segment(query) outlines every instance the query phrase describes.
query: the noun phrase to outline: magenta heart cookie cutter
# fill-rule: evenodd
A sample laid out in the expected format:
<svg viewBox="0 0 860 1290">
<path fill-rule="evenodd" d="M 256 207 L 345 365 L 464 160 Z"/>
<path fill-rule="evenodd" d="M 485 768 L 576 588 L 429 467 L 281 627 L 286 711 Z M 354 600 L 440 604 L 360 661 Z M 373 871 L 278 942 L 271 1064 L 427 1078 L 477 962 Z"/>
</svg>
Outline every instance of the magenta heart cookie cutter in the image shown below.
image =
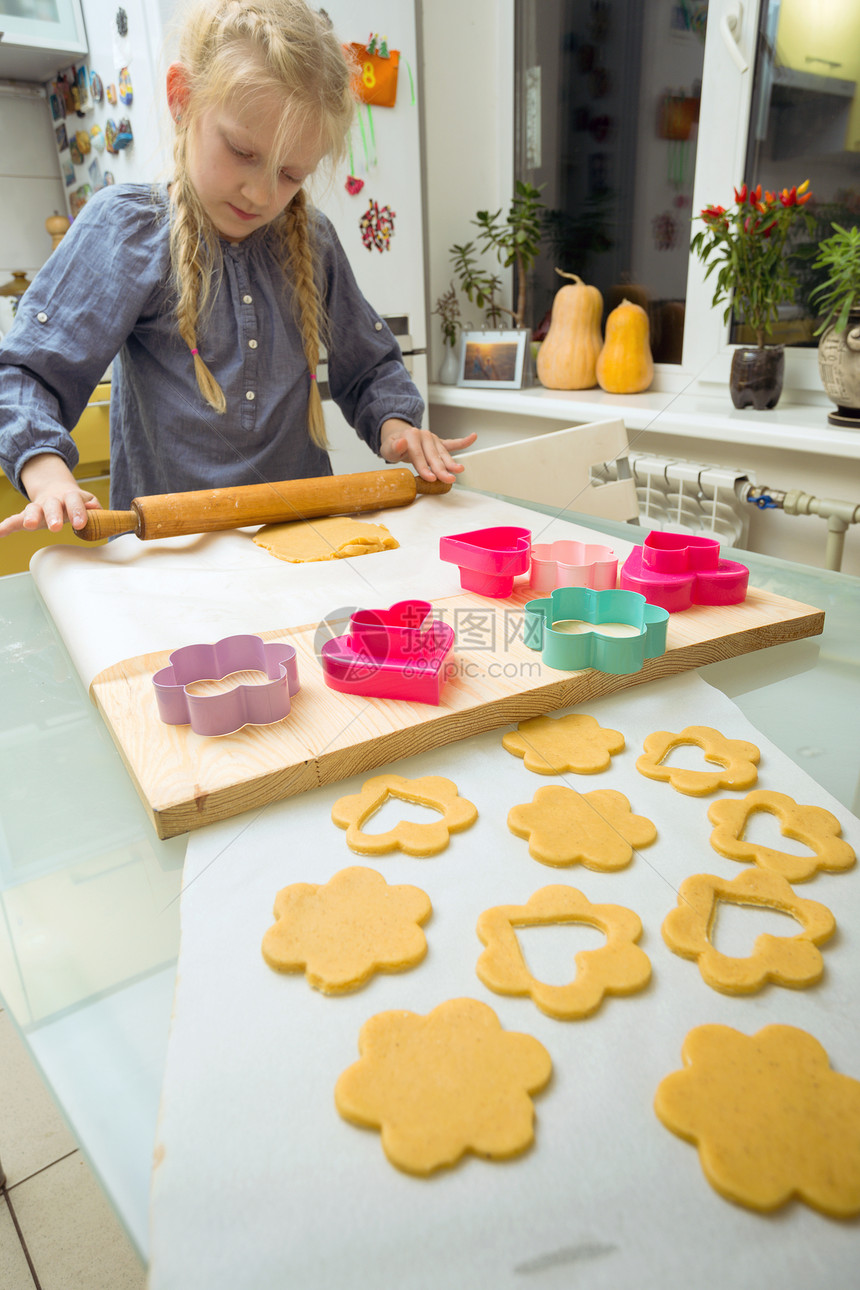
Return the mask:
<svg viewBox="0 0 860 1290">
<path fill-rule="evenodd" d="M 514 577 L 528 571 L 531 557 L 531 533 L 528 529 L 512 526 L 499 526 L 486 528 L 441 538 L 439 552 L 441 560 L 459 565 L 462 588 L 492 598 L 507 598 L 512 594 Z"/>
<path fill-rule="evenodd" d="M 351 615 L 348 634 L 324 642 L 320 654 L 324 678 L 330 689 L 372 697 L 438 704 L 445 678 L 445 661 L 454 644 L 454 633 L 451 627 L 432 617 L 432 605 L 426 601 L 412 599 L 394 603 L 389 609 L 359 610 Z"/>
<path fill-rule="evenodd" d="M 746 598 L 749 576 L 747 567 L 737 562 L 719 558 L 720 544 L 716 539 L 653 530 L 646 538 L 642 547 L 635 547 L 620 570 L 620 587 L 643 594 L 649 603 L 660 606 L 671 613 L 683 611 L 695 605 L 730 605 L 740 603 Z"/>
<path fill-rule="evenodd" d="M 609 546 L 564 539 L 547 544 L 536 544 L 531 547 L 530 587 L 536 592 L 547 593 L 562 586 L 585 586 L 595 590 L 616 588 L 618 560 Z"/>
<path fill-rule="evenodd" d="M 164 723 L 174 725 L 189 724 L 195 733 L 212 737 L 233 733 L 247 725 L 268 725 L 284 719 L 290 712 L 291 698 L 300 688 L 295 647 L 282 642 L 265 643 L 256 635 L 242 634 L 224 638 L 213 644 L 202 643 L 181 647 L 170 654 L 169 665 L 155 673 L 153 680 L 159 714 Z M 223 693 L 208 695 L 190 694 L 188 687 L 202 680 L 221 680 L 234 673 L 251 670 L 265 672 L 269 680 L 258 685 L 241 684 Z"/>
</svg>

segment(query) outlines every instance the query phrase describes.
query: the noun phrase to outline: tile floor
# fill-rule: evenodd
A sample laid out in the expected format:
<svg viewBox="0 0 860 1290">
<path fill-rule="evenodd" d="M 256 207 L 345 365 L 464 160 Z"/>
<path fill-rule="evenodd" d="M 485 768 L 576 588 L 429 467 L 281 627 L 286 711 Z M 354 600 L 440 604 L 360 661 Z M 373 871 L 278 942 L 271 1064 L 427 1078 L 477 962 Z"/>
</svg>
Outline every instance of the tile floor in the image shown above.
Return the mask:
<svg viewBox="0 0 860 1290">
<path fill-rule="evenodd" d="M 75 1140 L 53 1102 L 16 1031 L 10 1016 L 0 1009 L 0 1159 L 6 1174 L 6 1187 L 0 1191 L 0 1287 L 4 1290 L 144 1290 L 146 1272 L 78 1148 Z"/>
</svg>

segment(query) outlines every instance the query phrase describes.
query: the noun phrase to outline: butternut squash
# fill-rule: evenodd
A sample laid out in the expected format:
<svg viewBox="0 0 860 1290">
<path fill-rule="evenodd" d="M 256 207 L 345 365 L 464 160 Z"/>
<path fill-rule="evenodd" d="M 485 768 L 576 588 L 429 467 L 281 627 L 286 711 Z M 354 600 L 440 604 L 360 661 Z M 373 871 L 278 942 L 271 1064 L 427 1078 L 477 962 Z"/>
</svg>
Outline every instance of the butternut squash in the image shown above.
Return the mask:
<svg viewBox="0 0 860 1290">
<path fill-rule="evenodd" d="M 647 311 L 637 304 L 625 300 L 612 311 L 607 319 L 605 341 L 596 365 L 597 381 L 603 390 L 617 394 L 631 394 L 646 390 L 653 380 L 654 368 L 649 341 L 649 321 Z"/>
<path fill-rule="evenodd" d="M 537 374 L 542 384 L 550 389 L 573 390 L 590 388 L 596 384 L 596 362 L 602 346 L 600 326 L 603 308 L 602 296 L 597 288 L 585 284 L 577 275 L 556 270 L 559 276 L 571 279 L 573 284 L 562 286 L 554 297 L 550 327 L 538 351 Z"/>
</svg>

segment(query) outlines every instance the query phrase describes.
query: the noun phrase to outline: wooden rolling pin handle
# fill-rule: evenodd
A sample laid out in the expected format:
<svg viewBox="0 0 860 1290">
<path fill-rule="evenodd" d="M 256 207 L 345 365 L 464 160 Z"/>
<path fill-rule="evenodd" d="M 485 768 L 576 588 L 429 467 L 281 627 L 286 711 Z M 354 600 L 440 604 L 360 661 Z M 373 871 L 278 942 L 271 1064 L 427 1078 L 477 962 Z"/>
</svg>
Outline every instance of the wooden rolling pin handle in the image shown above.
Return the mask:
<svg viewBox="0 0 860 1290">
<path fill-rule="evenodd" d="M 96 541 L 127 533 L 136 533 L 139 525 L 139 517 L 136 511 L 91 510 L 87 512 L 87 523 L 82 529 L 74 530 L 75 536 L 86 541 Z"/>
<path fill-rule="evenodd" d="M 452 484 L 437 479 L 432 481 L 427 481 L 416 475 L 416 490 L 417 494 L 435 495 L 447 493 L 451 490 Z"/>
</svg>

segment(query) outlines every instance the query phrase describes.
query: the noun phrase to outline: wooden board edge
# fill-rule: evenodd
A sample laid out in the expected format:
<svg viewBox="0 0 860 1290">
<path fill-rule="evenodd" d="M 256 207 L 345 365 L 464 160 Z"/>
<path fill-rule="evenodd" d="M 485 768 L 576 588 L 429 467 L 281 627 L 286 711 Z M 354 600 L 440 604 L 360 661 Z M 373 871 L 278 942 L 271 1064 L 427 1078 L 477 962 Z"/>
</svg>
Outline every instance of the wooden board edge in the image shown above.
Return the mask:
<svg viewBox="0 0 860 1290">
<path fill-rule="evenodd" d="M 724 637 L 676 647 L 655 659 L 647 661 L 639 672 L 621 677 L 591 670 L 559 677 L 528 692 L 511 695 L 463 711 L 453 712 L 421 726 L 409 726 L 346 748 L 336 748 L 298 766 L 278 769 L 241 784 L 213 790 L 189 803 L 151 807 L 117 742 L 120 752 L 159 837 L 165 840 L 229 818 L 238 818 L 234 802 L 241 796 L 244 814 L 317 787 L 324 786 L 420 752 L 553 711 L 573 703 L 583 703 L 638 685 L 772 646 L 818 635 L 824 630 L 824 612 L 811 608 L 809 613 L 795 618 L 739 631 Z"/>
</svg>

